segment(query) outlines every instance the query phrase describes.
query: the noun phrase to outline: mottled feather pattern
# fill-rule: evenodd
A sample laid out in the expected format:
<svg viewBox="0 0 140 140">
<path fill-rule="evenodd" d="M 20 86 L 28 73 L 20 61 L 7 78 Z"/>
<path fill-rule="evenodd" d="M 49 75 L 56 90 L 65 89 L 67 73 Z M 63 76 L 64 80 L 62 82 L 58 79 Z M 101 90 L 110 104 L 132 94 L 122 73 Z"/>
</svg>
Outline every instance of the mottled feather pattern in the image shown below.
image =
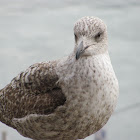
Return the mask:
<svg viewBox="0 0 140 140">
<path fill-rule="evenodd" d="M 0 120 L 8 125 L 11 125 L 11 119 L 14 118 L 20 118 L 24 117 L 29 114 L 47 114 L 52 113 L 57 106 L 62 105 L 63 105 L 66 99 L 60 87 L 57 85 L 58 77 L 55 72 L 56 62 L 54 61 L 52 62 L 47 62 L 37 63 L 29 67 L 25 72 L 21 72 L 18 76 L 13 79 L 10 84 L 0 91 Z"/>
<path fill-rule="evenodd" d="M 37 140 L 75 140 L 84 138 L 94 133 L 104 126 L 107 122 L 114 110 L 116 105 L 119 92 L 118 82 L 111 63 L 108 51 L 107 30 L 106 26 L 101 19 L 93 17 L 83 17 L 75 23 L 74 31 L 75 39 L 75 47 L 72 53 L 67 57 L 54 61 L 37 63 L 29 67 L 26 71 L 22 72 L 16 77 L 5 88 L 0 91 L 0 121 L 16 129 L 21 135 Z"/>
</svg>

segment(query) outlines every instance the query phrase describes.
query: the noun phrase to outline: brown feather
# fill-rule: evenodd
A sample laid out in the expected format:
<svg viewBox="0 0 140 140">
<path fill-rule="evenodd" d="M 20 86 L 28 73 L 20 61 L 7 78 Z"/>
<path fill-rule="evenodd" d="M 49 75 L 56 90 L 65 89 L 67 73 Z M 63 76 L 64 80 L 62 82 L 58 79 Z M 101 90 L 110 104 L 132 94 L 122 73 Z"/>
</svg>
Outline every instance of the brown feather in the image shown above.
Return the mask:
<svg viewBox="0 0 140 140">
<path fill-rule="evenodd" d="M 34 114 L 44 114 L 46 115 L 52 113 L 57 107 L 58 106 L 62 105 L 65 103 L 66 99 L 60 87 L 56 84 L 59 79 L 58 78 L 55 71 L 56 66 L 56 62 L 54 61 L 50 63 L 38 63 L 31 66 L 24 72 L 21 73 L 11 81 L 11 83 L 4 88 L 5 89 L 0 90 L 0 120 L 8 125 L 12 126 L 11 121 L 14 118 L 21 118 L 27 116 L 25 115 Z"/>
</svg>

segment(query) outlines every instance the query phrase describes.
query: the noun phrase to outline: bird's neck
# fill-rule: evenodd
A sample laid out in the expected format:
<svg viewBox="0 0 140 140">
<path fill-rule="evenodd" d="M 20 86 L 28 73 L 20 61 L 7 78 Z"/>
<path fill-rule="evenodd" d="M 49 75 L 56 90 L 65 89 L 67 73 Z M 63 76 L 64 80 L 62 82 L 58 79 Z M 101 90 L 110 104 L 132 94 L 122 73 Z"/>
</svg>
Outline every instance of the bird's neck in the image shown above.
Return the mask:
<svg viewBox="0 0 140 140">
<path fill-rule="evenodd" d="M 79 82 L 80 77 L 81 79 L 85 77 L 85 76 L 88 77 L 95 75 L 95 69 L 97 70 L 99 74 L 102 69 L 106 69 L 106 62 L 108 67 L 109 64 L 112 69 L 110 59 L 107 51 L 106 53 L 92 56 L 86 57 L 82 57 L 77 60 L 76 60 L 74 55 L 72 54 L 64 60 L 62 60 L 64 61 L 59 63 L 59 67 L 58 76 L 61 77 L 60 80 L 62 82 L 70 81 L 68 82 L 74 81 L 74 80 Z M 113 69 L 110 70 L 113 71 Z"/>
<path fill-rule="evenodd" d="M 95 67 L 101 66 L 101 67 L 103 66 L 104 68 L 104 64 L 105 66 L 107 62 L 107 65 L 111 65 L 110 57 L 109 56 L 108 51 L 104 52 L 106 53 L 103 53 L 91 56 L 85 56 L 81 57 L 77 60 L 76 61 L 75 54 L 76 53 L 71 54 L 67 59 L 66 62 L 68 69 L 68 71 L 71 67 L 75 67 L 78 71 L 78 69 L 81 71 L 87 69 L 91 69 L 89 68 L 93 69 Z M 75 69 L 71 69 L 72 71 Z"/>
</svg>

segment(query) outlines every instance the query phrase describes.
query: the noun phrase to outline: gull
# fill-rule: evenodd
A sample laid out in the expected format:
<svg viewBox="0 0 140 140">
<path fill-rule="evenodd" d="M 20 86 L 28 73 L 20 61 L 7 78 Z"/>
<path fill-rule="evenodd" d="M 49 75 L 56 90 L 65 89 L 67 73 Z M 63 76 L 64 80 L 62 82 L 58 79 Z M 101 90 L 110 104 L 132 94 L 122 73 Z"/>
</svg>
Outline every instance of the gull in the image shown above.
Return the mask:
<svg viewBox="0 0 140 140">
<path fill-rule="evenodd" d="M 107 28 L 104 22 L 99 18 L 90 16 L 92 17 L 83 17 L 77 21 L 74 26 L 75 45 L 74 49 L 69 56 L 53 61 L 37 63 L 32 65 L 13 79 L 7 86 L 0 90 L 0 121 L 17 130 L 23 136 L 36 140 L 71 140 L 82 139 L 96 132 L 105 125 L 115 109 L 119 93 L 119 89 L 118 82 L 113 69 L 108 51 Z"/>
</svg>

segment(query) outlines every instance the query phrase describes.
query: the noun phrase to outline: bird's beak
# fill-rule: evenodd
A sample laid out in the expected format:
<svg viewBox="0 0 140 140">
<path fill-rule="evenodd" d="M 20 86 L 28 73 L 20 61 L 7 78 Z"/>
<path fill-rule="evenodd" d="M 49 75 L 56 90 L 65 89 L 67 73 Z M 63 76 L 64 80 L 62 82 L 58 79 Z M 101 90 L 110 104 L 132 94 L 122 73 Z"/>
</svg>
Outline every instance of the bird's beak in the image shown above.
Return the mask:
<svg viewBox="0 0 140 140">
<path fill-rule="evenodd" d="M 84 47 L 83 44 L 83 40 L 78 46 L 76 54 L 76 59 L 77 61 L 80 57 L 89 46 Z"/>
</svg>

